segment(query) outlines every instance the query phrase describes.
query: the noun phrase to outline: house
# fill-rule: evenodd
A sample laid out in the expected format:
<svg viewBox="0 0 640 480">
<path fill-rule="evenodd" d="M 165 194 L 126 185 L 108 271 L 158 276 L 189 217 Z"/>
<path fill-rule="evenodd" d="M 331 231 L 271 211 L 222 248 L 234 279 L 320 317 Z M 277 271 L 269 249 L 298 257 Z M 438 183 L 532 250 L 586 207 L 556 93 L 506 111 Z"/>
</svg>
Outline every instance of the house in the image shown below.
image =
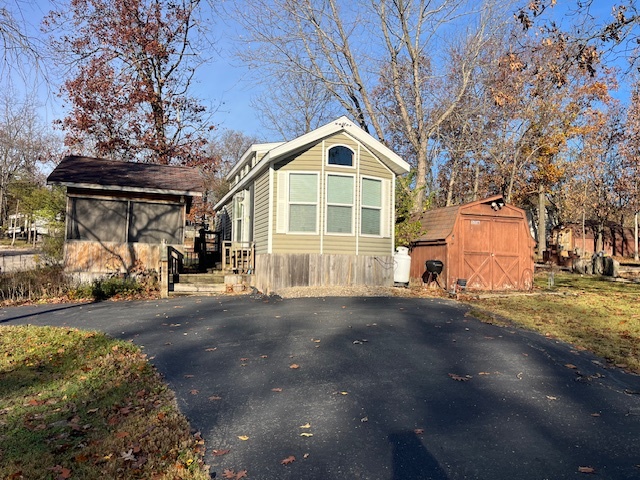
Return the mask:
<svg viewBox="0 0 640 480">
<path fill-rule="evenodd" d="M 502 196 L 498 195 L 462 205 L 439 208 L 427 211 L 420 218 L 423 234 L 411 244 L 411 262 L 410 277 L 415 280 L 431 281 L 425 266 L 428 260 L 442 261 L 442 270 L 437 281 L 444 288 L 450 291 L 463 284 L 467 288 L 481 290 L 506 290 L 510 289 L 529 290 L 533 287 L 534 253 L 535 242 L 530 232 L 526 215 L 522 209 L 506 204 Z"/>
<path fill-rule="evenodd" d="M 592 220 L 587 220 L 583 226 L 578 223 L 570 223 L 557 226 L 551 229 L 551 240 L 548 251 L 545 256 L 547 260 L 555 263 L 564 264 L 575 257 L 590 258 L 596 251 L 598 223 Z M 634 229 L 612 222 L 606 222 L 602 231 L 602 250 L 606 256 L 633 256 L 635 249 Z"/>
<path fill-rule="evenodd" d="M 256 256 L 250 268 L 254 270 L 254 284 L 261 292 L 293 286 L 345 285 L 362 284 L 393 285 L 393 275 L 395 184 L 396 176 L 408 172 L 410 166 L 394 152 L 343 116 L 336 120 L 288 142 L 256 144 L 249 148 L 228 175 L 231 190 L 213 207 L 217 212 L 217 224 L 223 238 L 233 246 L 226 250 L 236 257 L 248 249 Z"/>
<path fill-rule="evenodd" d="M 125 162 L 79 156 L 66 156 L 48 177 L 47 183 L 67 186 L 66 231 L 64 254 L 65 269 L 85 281 L 108 274 L 129 273 L 139 269 L 160 271 L 161 248 L 162 244 L 179 247 L 184 244 L 185 221 L 194 197 L 202 196 L 203 189 L 200 175 L 197 169 L 187 167 Z"/>
</svg>

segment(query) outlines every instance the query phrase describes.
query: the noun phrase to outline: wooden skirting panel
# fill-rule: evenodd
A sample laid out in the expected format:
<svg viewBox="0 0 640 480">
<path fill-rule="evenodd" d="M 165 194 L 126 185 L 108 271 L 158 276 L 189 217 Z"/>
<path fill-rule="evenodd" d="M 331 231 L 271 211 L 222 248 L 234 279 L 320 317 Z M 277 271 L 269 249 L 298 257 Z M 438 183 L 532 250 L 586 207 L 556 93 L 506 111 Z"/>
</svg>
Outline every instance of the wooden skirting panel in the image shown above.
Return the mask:
<svg viewBox="0 0 640 480">
<path fill-rule="evenodd" d="M 256 254 L 255 287 L 265 293 L 275 292 L 279 289 L 298 286 L 319 286 L 362 285 L 393 286 L 394 261 L 392 256 L 367 256 L 345 255 L 315 254 Z"/>
<path fill-rule="evenodd" d="M 77 241 L 72 241 L 65 244 L 65 270 L 70 273 L 102 274 L 127 273 L 140 269 L 149 269 L 158 271 L 160 259 L 160 245 L 140 243 L 124 243 Z"/>
</svg>

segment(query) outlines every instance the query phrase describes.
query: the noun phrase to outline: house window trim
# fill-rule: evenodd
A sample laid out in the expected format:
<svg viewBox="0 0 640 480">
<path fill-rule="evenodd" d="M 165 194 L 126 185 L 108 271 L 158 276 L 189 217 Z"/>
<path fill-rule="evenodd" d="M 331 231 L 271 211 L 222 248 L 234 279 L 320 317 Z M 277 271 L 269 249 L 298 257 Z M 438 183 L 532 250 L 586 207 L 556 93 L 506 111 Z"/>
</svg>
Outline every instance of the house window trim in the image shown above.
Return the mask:
<svg viewBox="0 0 640 480">
<path fill-rule="evenodd" d="M 287 200 L 286 207 L 287 211 L 286 216 L 286 234 L 289 235 L 315 236 L 319 235 L 320 195 L 320 176 L 318 172 L 313 171 L 295 170 L 295 171 L 286 171 L 287 179 L 287 192 L 286 196 Z M 316 177 L 316 197 L 315 202 L 294 202 L 293 205 L 315 205 L 316 209 L 315 222 L 315 230 L 311 232 L 290 231 L 291 212 L 290 208 L 292 204 L 290 197 L 290 182 L 292 173 L 294 175 L 298 174 L 313 175 Z"/>
<path fill-rule="evenodd" d="M 326 148 L 325 152 L 326 158 L 324 163 L 328 167 L 342 169 L 352 169 L 352 170 L 356 168 L 356 151 L 351 147 L 345 144 L 332 144 Z M 337 147 L 342 147 L 346 148 L 351 151 L 352 155 L 352 165 L 346 165 L 332 164 L 328 162 L 330 157 L 329 153 L 331 149 Z"/>
<path fill-rule="evenodd" d="M 324 207 L 324 234 L 328 236 L 345 237 L 354 237 L 356 233 L 355 215 L 357 206 L 356 197 L 356 176 L 355 174 L 332 172 L 326 172 L 325 177 Z M 328 199 L 328 176 L 347 177 L 351 177 L 353 181 L 352 198 L 352 203 L 348 204 L 330 203 Z M 329 206 L 351 206 L 351 233 L 329 232 L 328 228 Z"/>
<path fill-rule="evenodd" d="M 384 228 L 383 215 L 385 210 L 384 205 L 388 198 L 385 198 L 384 183 L 385 179 L 384 178 L 367 175 L 360 175 L 360 192 L 359 205 L 360 215 L 358 228 L 360 236 L 370 238 L 385 238 L 389 236 L 385 235 Z M 381 192 L 380 191 L 381 199 L 380 206 L 378 207 L 364 204 L 363 197 L 363 187 L 365 179 L 370 180 L 379 181 Z M 378 234 L 362 233 L 362 211 L 365 209 L 375 209 L 379 211 L 380 217 L 380 228 Z"/>
</svg>

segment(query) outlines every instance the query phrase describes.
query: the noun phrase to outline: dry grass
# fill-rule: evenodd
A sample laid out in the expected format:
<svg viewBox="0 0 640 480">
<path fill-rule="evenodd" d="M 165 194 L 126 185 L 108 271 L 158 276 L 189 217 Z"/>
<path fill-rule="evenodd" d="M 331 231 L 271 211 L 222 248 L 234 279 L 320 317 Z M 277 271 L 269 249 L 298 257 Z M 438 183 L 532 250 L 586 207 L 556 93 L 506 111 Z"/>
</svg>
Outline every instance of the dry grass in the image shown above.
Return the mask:
<svg viewBox="0 0 640 480">
<path fill-rule="evenodd" d="M 190 434 L 188 422 L 178 411 L 173 395 L 137 348 L 129 343 L 112 340 L 99 333 L 48 327 L 0 327 L 0 479 L 95 479 L 99 478 L 208 479 L 207 467 L 201 462 L 204 449 L 202 440 Z"/>
<path fill-rule="evenodd" d="M 615 364 L 624 368 L 640 373 L 640 285 L 611 282 L 603 278 L 565 274 L 555 274 L 555 286 L 549 288 L 547 273 L 536 278 L 536 291 L 540 295 L 487 298 L 471 302 L 479 309 L 473 312 L 480 319 L 499 323 L 501 317 L 515 324 L 570 343 L 589 350 Z"/>
</svg>

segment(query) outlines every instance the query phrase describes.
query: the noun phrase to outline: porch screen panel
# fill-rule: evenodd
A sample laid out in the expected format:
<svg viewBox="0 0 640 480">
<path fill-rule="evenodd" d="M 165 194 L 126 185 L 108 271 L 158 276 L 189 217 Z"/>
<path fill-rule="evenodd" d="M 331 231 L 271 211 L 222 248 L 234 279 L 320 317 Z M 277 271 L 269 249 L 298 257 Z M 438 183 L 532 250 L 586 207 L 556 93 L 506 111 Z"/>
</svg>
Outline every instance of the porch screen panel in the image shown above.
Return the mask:
<svg viewBox="0 0 640 480">
<path fill-rule="evenodd" d="M 126 242 L 127 201 L 118 201 L 71 197 L 69 219 L 67 223 L 67 239 L 74 240 L 84 240 L 106 242 L 117 242 L 122 243 Z"/>
<path fill-rule="evenodd" d="M 176 205 L 140 202 L 131 202 L 131 206 L 129 226 L 129 241 L 133 242 L 157 244 L 164 240 L 169 244 L 181 244 L 183 240 L 182 223 L 182 205 Z"/>
</svg>

